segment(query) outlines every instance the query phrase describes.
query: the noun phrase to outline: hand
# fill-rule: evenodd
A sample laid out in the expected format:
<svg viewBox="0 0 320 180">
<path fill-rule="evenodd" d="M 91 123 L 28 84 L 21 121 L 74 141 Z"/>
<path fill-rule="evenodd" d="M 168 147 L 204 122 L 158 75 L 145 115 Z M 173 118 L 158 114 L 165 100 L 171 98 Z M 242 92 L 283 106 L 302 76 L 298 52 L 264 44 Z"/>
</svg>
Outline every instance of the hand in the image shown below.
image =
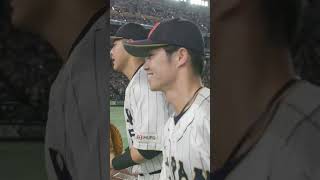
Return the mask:
<svg viewBox="0 0 320 180">
<path fill-rule="evenodd" d="M 132 177 L 127 177 L 125 178 L 133 179 L 137 179 L 138 174 L 134 174 L 130 173 L 127 169 L 119 170 L 111 169 L 110 172 L 110 179 L 113 180 L 118 180 L 124 178 L 127 175 Z M 119 173 L 121 174 L 117 177 L 114 177 L 115 173 L 116 174 Z M 122 175 L 122 178 L 121 177 Z"/>
<path fill-rule="evenodd" d="M 110 169 L 110 179 L 112 180 L 116 180 L 120 178 L 113 177 L 115 174 L 119 172 L 119 171 L 114 169 Z"/>
</svg>

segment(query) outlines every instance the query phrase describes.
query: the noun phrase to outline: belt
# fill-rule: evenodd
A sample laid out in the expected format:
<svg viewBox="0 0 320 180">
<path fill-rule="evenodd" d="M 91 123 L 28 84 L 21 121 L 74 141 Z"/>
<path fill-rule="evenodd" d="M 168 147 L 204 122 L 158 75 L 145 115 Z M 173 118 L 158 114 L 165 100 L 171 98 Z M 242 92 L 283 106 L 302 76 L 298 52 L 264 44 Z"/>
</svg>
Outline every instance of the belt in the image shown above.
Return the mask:
<svg viewBox="0 0 320 180">
<path fill-rule="evenodd" d="M 139 176 L 143 176 L 147 174 L 151 175 L 156 174 L 162 173 L 161 172 L 161 170 L 156 170 L 158 171 L 154 171 L 149 173 L 141 174 L 139 174 Z"/>
</svg>

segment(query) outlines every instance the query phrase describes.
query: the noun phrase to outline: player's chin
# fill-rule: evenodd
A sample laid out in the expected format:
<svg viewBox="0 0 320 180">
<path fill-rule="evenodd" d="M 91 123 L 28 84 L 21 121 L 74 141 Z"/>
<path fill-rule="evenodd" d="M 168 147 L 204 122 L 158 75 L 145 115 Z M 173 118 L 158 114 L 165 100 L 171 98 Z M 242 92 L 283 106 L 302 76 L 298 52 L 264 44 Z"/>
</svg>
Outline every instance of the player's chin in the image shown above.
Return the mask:
<svg viewBox="0 0 320 180">
<path fill-rule="evenodd" d="M 112 69 L 115 71 L 117 71 L 117 69 L 113 63 L 110 65 L 112 65 Z"/>
<path fill-rule="evenodd" d="M 152 91 L 159 91 L 160 89 L 157 85 L 149 81 L 150 89 Z"/>
<path fill-rule="evenodd" d="M 117 66 L 114 62 L 111 63 L 113 70 L 118 72 L 119 70 Z"/>
</svg>

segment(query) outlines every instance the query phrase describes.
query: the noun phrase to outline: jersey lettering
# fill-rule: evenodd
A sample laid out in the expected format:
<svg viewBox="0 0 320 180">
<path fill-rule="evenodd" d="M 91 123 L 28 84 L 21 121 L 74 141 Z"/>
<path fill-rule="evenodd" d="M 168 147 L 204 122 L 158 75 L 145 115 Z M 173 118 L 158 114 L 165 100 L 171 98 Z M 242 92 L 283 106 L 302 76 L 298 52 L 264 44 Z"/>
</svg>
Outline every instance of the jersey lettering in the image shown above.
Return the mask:
<svg viewBox="0 0 320 180">
<path fill-rule="evenodd" d="M 196 168 L 194 168 L 195 175 L 194 180 L 208 180 L 209 176 L 209 172 L 207 170 L 205 174 L 204 174 L 203 170 Z"/>
<path fill-rule="evenodd" d="M 128 118 L 127 117 L 127 122 L 129 122 L 132 126 L 133 124 L 133 119 L 131 114 L 129 110 L 127 109 L 125 109 L 126 113 Z"/>
<path fill-rule="evenodd" d="M 169 167 L 168 156 L 166 159 L 165 165 L 168 167 Z"/>
<path fill-rule="evenodd" d="M 184 169 L 183 164 L 180 160 L 179 162 L 179 171 L 178 172 L 179 176 L 179 180 L 188 180 L 188 178 Z"/>
<path fill-rule="evenodd" d="M 172 173 L 175 180 L 175 174 L 177 167 L 176 166 L 176 162 L 174 157 L 170 158 L 172 159 L 171 164 L 172 169 Z"/>
<path fill-rule="evenodd" d="M 135 136 L 134 129 L 128 129 L 128 130 L 130 137 L 131 137 Z"/>
</svg>

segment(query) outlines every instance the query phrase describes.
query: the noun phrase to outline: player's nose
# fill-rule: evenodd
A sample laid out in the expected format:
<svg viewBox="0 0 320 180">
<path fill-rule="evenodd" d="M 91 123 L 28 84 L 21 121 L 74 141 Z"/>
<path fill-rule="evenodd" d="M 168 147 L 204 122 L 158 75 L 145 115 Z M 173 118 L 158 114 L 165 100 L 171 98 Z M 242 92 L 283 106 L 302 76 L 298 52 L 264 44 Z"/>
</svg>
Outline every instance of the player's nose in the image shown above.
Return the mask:
<svg viewBox="0 0 320 180">
<path fill-rule="evenodd" d="M 109 53 L 110 53 L 110 57 L 112 58 L 113 56 L 113 48 L 112 48 Z"/>
</svg>

